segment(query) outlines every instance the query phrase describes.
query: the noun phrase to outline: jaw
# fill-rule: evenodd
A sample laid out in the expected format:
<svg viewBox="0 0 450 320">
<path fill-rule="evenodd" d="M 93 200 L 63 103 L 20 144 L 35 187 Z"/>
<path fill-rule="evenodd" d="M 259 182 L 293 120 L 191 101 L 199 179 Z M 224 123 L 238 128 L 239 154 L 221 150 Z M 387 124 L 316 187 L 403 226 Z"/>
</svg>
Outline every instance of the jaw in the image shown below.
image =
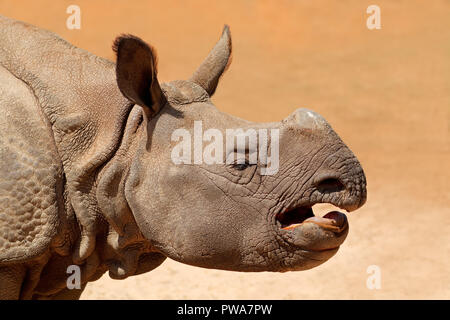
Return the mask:
<svg viewBox="0 0 450 320">
<path fill-rule="evenodd" d="M 286 270 L 306 270 L 321 264 L 329 259 L 336 254 L 340 246 L 345 240 L 349 230 L 349 226 L 347 218 L 345 214 L 337 210 L 332 210 L 322 216 L 316 215 L 314 205 L 319 202 L 306 202 L 298 206 L 286 210 L 282 210 L 275 214 L 273 221 L 277 234 L 282 240 L 284 248 L 291 253 L 292 258 L 285 265 Z M 347 206 L 343 206 L 335 209 L 344 209 L 350 211 Z M 335 208 L 335 203 L 326 203 L 333 205 Z"/>
<path fill-rule="evenodd" d="M 172 259 L 182 263 L 200 267 L 236 271 L 249 271 L 253 272 L 266 271 L 280 272 L 311 269 L 325 262 L 335 255 L 348 234 L 349 227 L 345 214 L 333 210 L 321 217 L 314 213 L 316 202 L 298 201 L 293 208 L 280 208 L 281 202 L 275 207 L 272 201 L 264 203 L 263 207 L 240 202 L 236 198 L 217 196 L 207 199 L 198 199 L 196 194 L 191 193 L 179 195 L 180 189 L 163 190 L 163 194 L 170 195 L 174 198 L 150 196 L 148 201 L 140 201 L 154 186 L 144 181 L 130 188 L 127 197 L 134 216 L 143 234 L 159 252 Z M 170 204 L 183 195 L 186 203 L 203 203 L 201 207 L 194 206 L 181 210 Z M 178 180 L 180 175 L 169 177 L 170 185 L 180 185 L 189 186 L 190 180 Z M 155 208 L 174 208 L 163 213 Z M 223 212 L 217 209 L 226 208 Z M 349 208 L 341 205 L 343 209 Z"/>
<path fill-rule="evenodd" d="M 336 210 L 331 211 L 322 216 L 314 213 L 315 209 L 314 205 L 319 202 L 304 202 L 300 205 L 289 209 L 282 209 L 274 214 L 270 215 L 268 226 L 271 229 L 273 237 L 273 243 L 265 246 L 275 247 L 276 254 L 269 252 L 264 252 L 258 257 L 250 255 L 251 258 L 245 259 L 246 271 L 273 271 L 278 272 L 308 270 L 317 266 L 325 262 L 335 255 L 339 249 L 340 245 L 345 241 L 349 231 L 349 227 L 346 215 Z M 264 260 L 261 265 L 255 265 L 253 261 L 264 258 Z M 348 207 L 341 205 L 340 209 L 345 209 L 350 212 Z M 325 203 L 334 205 L 336 204 L 324 202 Z"/>
<path fill-rule="evenodd" d="M 163 217 L 153 216 L 148 209 L 148 205 L 142 206 L 131 205 L 134 214 L 143 234 L 159 252 L 172 259 L 182 263 L 200 267 L 236 271 L 268 271 L 279 272 L 311 269 L 325 262 L 335 255 L 348 234 L 349 226 L 345 215 L 336 211 L 329 212 L 322 217 L 314 215 L 313 203 L 306 203 L 291 209 L 280 210 L 276 213 L 249 211 L 240 206 L 224 214 L 216 214 L 220 204 L 205 208 L 184 211 L 185 216 L 181 219 L 174 219 L 181 212 L 166 212 Z M 235 219 L 229 220 L 230 215 L 234 215 Z M 233 203 L 229 203 L 226 207 L 231 208 Z"/>
<path fill-rule="evenodd" d="M 313 203 L 300 206 L 294 208 L 278 212 L 275 216 L 275 223 L 279 234 L 291 244 L 305 250 L 316 251 L 323 251 L 337 249 L 345 239 L 349 228 L 346 215 L 340 211 L 334 210 L 327 213 L 322 217 L 314 215 Z"/>
</svg>

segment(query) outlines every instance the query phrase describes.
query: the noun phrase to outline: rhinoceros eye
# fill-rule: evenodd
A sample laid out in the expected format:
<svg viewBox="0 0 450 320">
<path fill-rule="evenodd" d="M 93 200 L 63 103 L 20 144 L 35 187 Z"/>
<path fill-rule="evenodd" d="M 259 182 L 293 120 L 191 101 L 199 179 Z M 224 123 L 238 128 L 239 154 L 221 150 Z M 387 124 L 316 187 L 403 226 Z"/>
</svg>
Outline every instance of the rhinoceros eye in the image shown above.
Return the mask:
<svg viewBox="0 0 450 320">
<path fill-rule="evenodd" d="M 244 150 L 240 151 L 236 149 L 235 148 L 234 152 L 229 154 L 226 160 L 229 167 L 232 170 L 242 171 L 250 167 L 256 167 L 257 163 L 254 152 L 250 153 L 248 147 Z"/>
<path fill-rule="evenodd" d="M 244 163 L 239 163 L 235 162 L 230 165 L 233 169 L 240 171 L 242 171 L 249 167 L 253 166 L 256 164 L 251 164 L 248 159 L 247 160 L 246 158 Z"/>
<path fill-rule="evenodd" d="M 247 163 L 237 164 L 237 163 L 235 164 L 230 165 L 235 169 L 240 171 L 244 170 L 251 165 Z"/>
</svg>

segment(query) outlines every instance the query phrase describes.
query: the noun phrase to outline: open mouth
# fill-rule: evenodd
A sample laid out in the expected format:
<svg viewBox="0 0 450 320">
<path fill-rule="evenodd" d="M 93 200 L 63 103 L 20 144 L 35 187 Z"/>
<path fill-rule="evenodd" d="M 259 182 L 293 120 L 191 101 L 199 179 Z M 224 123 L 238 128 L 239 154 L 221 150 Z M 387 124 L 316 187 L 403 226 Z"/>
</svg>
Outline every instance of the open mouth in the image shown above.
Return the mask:
<svg viewBox="0 0 450 320">
<path fill-rule="evenodd" d="M 281 212 L 276 215 L 276 219 L 281 229 L 286 230 L 293 230 L 298 227 L 307 223 L 313 223 L 318 225 L 324 229 L 331 231 L 335 233 L 340 233 L 345 230 L 348 226 L 347 218 L 345 214 L 334 210 L 327 213 L 321 217 L 314 215 L 314 212 L 312 206 L 301 206 L 299 207 Z"/>
</svg>

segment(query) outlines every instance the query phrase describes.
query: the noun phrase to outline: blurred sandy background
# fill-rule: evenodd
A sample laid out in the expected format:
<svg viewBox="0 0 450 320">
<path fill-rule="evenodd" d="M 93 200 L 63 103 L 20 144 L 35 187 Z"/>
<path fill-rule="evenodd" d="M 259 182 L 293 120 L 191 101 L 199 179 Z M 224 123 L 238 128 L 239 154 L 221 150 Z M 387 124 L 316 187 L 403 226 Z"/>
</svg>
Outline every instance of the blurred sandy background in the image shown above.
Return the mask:
<svg viewBox="0 0 450 320">
<path fill-rule="evenodd" d="M 0 0 L 0 14 L 22 20 L 53 31 L 72 43 L 96 54 L 114 60 L 110 44 L 119 33 L 134 33 L 154 45 L 159 53 L 159 77 L 161 81 L 188 78 L 217 41 L 224 23 L 230 24 L 233 38 L 233 63 L 224 77 L 213 100 L 221 110 L 249 120 L 260 121 L 280 120 L 299 107 L 308 107 L 323 115 L 360 159 L 368 178 L 368 202 L 363 208 L 349 215 L 350 233 L 337 255 L 325 264 L 309 271 L 282 274 L 268 273 L 240 273 L 201 269 L 167 260 L 162 266 L 150 273 L 120 281 L 112 280 L 106 275 L 99 281 L 89 284 L 81 298 L 88 299 L 352 299 L 450 298 L 450 1 L 380 1 L 287 1 L 102 1 L 97 0 L 47 1 Z M 66 7 L 74 3 L 81 7 L 81 30 L 66 30 Z M 381 30 L 368 30 L 366 26 L 366 9 L 371 3 L 381 6 Z M 370 264 L 381 267 L 381 290 L 369 290 L 366 286 L 367 268 Z"/>
</svg>

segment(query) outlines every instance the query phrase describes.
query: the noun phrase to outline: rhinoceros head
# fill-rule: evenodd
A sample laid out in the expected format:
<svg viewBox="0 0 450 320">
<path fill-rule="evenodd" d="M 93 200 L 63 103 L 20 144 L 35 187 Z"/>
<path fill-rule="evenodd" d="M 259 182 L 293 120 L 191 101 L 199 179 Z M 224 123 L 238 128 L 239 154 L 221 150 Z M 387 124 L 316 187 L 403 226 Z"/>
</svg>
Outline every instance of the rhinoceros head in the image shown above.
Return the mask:
<svg viewBox="0 0 450 320">
<path fill-rule="evenodd" d="M 124 189 L 126 200 L 142 233 L 160 253 L 181 262 L 202 267 L 241 271 L 283 271 L 308 269 L 323 263 L 335 254 L 348 233 L 348 223 L 345 215 L 334 210 L 323 217 L 315 217 L 311 206 L 318 203 L 330 203 L 349 212 L 358 208 L 366 201 L 366 185 L 364 173 L 357 159 L 324 119 L 314 111 L 299 109 L 282 121 L 274 123 L 254 123 L 220 112 L 210 100 L 216 89 L 220 77 L 229 65 L 231 54 L 231 39 L 229 29 L 225 27 L 223 34 L 214 48 L 189 80 L 160 84 L 157 79 L 155 52 L 148 44 L 133 36 L 120 36 L 115 43 L 117 58 L 117 82 L 122 94 L 133 103 L 143 108 L 142 130 L 136 143 Z"/>
</svg>

